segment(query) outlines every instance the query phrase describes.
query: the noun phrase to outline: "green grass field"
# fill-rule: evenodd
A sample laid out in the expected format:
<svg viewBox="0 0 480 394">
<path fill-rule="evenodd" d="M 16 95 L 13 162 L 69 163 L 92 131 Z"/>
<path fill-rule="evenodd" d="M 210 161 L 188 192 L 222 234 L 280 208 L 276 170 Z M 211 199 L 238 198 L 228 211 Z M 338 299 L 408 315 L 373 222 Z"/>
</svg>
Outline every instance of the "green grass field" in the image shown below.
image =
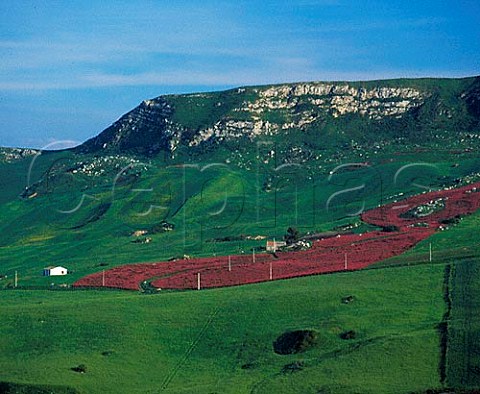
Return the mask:
<svg viewBox="0 0 480 394">
<path fill-rule="evenodd" d="M 405 393 L 439 387 L 439 337 L 436 327 L 441 320 L 445 307 L 442 294 L 443 265 L 432 265 L 408 268 L 404 267 L 306 278 L 208 291 L 167 293 L 154 296 L 144 296 L 131 292 L 43 291 L 1 291 L 0 320 L 0 380 L 21 383 L 69 386 L 83 393 L 129 392 L 134 393 L 172 392 L 177 393 L 249 393 L 293 392 L 302 393 Z M 282 333 L 296 329 L 314 329 L 319 335 L 317 346 L 303 353 L 284 356 L 273 353 L 272 343 Z M 356 330 L 357 338 L 350 340 L 342 340 L 339 335 L 345 330 Z M 300 371 L 282 372 L 283 367 L 296 362 L 302 366 Z M 84 363 L 88 371 L 82 375 L 69 369 Z M 351 304 L 342 304 L 341 298 L 350 295 L 355 297 Z"/>
<path fill-rule="evenodd" d="M 478 260 L 467 260 L 460 263 L 455 264 L 453 269 L 451 298 L 452 310 L 448 326 L 447 367 L 447 382 L 449 386 L 470 389 L 478 388 L 480 383 L 480 317 L 478 311 L 480 304 L 480 266 Z"/>
</svg>

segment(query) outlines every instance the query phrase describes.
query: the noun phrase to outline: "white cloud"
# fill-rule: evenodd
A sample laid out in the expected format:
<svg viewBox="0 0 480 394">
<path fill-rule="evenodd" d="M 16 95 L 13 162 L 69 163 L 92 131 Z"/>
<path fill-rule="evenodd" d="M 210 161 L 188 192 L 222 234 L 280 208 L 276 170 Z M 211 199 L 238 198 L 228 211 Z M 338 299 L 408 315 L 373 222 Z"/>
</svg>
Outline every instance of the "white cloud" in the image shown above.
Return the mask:
<svg viewBox="0 0 480 394">
<path fill-rule="evenodd" d="M 326 33 L 350 33 L 371 31 L 378 30 L 407 29 L 421 27 L 436 26 L 445 22 L 445 18 L 433 17 L 427 18 L 394 19 L 375 20 L 373 21 L 344 21 L 336 23 L 321 23 L 309 29 L 311 31 Z"/>
<path fill-rule="evenodd" d="M 208 4 L 183 6 L 173 4 L 164 9 L 153 3 L 141 8 L 128 4 L 124 4 L 123 13 L 111 14 L 109 7 L 100 8 L 95 15 L 75 15 L 79 21 L 86 20 L 93 26 L 83 26 L 81 31 L 76 31 L 76 27 L 54 33 L 50 32 L 42 38 L 0 41 L 0 91 L 33 91 L 98 88 L 117 86 L 168 86 L 205 85 L 214 86 L 259 84 L 286 81 L 325 79 L 365 79 L 413 75 L 407 72 L 396 74 L 385 69 L 382 73 L 370 70 L 351 72 L 360 57 L 364 67 L 375 48 L 356 45 L 351 38 L 356 32 L 397 28 L 415 28 L 443 23 L 441 18 L 422 18 L 387 21 L 353 22 L 324 23 L 320 18 L 318 23 L 307 25 L 284 19 L 263 19 L 237 14 L 246 7 L 232 5 L 219 7 Z M 344 0 L 300 0 L 294 6 L 349 6 Z M 348 33 L 330 35 L 325 33 Z"/>
<path fill-rule="evenodd" d="M 292 69 L 285 68 L 281 69 L 249 70 L 245 69 L 219 72 L 215 71 L 210 72 L 181 70 L 161 73 L 157 72 L 140 73 L 127 75 L 110 73 L 97 73 L 84 76 L 76 80 L 53 82 L 8 82 L 0 83 L 0 90 L 7 91 L 40 91 L 70 89 L 84 89 L 114 87 L 143 86 L 217 86 L 221 87 L 228 86 L 239 86 L 294 82 L 317 81 L 347 81 L 385 79 L 408 77 L 462 77 L 474 75 L 474 72 L 441 70 L 385 70 L 387 71 L 362 70 L 351 72 L 326 69 L 304 69 L 299 71 Z"/>
</svg>

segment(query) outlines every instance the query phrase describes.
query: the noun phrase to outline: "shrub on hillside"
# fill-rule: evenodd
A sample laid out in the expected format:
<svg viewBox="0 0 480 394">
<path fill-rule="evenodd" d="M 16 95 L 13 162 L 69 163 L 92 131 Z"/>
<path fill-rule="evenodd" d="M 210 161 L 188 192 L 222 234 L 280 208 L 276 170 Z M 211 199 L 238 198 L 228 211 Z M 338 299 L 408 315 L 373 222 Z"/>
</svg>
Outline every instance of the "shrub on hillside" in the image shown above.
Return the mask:
<svg viewBox="0 0 480 394">
<path fill-rule="evenodd" d="M 273 346 L 275 353 L 283 355 L 300 353 L 305 351 L 315 346 L 317 342 L 317 332 L 310 330 L 298 330 L 286 332 L 281 335 L 274 341 Z"/>
<path fill-rule="evenodd" d="M 82 373 L 82 374 L 86 373 L 87 369 L 86 365 L 84 364 L 78 364 L 80 365 L 71 368 L 71 370 L 78 373 Z"/>
</svg>

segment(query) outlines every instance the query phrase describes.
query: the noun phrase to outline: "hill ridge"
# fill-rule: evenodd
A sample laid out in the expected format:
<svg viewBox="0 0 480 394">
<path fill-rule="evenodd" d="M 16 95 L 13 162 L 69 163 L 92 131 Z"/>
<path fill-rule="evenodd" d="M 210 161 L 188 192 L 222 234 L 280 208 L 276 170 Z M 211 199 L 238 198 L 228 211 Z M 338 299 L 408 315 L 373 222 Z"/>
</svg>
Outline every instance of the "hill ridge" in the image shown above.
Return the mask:
<svg viewBox="0 0 480 394">
<path fill-rule="evenodd" d="M 480 96 L 479 83 L 480 77 L 454 79 L 403 79 L 351 82 L 301 82 L 249 87 L 240 87 L 218 92 L 165 95 L 145 100 L 138 106 L 124 115 L 101 133 L 76 148 L 76 152 L 87 153 L 113 152 L 118 153 L 130 152 L 146 155 L 155 155 L 162 151 L 174 156 L 179 147 L 188 150 L 192 147 L 218 145 L 227 140 L 266 138 L 279 134 L 314 131 L 319 135 L 333 133 L 340 136 L 352 129 L 376 129 L 375 135 L 382 128 L 391 130 L 391 135 L 403 135 L 406 128 L 418 130 L 451 128 L 466 131 L 478 125 Z"/>
</svg>

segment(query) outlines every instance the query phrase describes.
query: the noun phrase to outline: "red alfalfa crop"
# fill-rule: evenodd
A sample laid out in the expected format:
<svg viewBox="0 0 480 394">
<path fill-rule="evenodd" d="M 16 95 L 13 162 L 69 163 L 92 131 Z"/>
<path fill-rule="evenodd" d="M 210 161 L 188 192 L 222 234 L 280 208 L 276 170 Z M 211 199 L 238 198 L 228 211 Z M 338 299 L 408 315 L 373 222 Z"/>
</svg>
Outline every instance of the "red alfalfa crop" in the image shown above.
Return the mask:
<svg viewBox="0 0 480 394">
<path fill-rule="evenodd" d="M 242 255 L 231 257 L 231 270 L 228 269 L 228 257 L 203 258 L 144 264 L 135 264 L 117 267 L 110 270 L 89 275 L 76 282 L 73 286 L 99 287 L 103 286 L 126 289 L 137 290 L 142 282 L 150 281 L 153 287 L 171 289 L 190 289 L 197 288 L 198 273 L 200 275 L 202 288 L 232 286 L 267 281 L 271 279 L 282 279 L 331 272 L 360 269 L 377 262 L 401 254 L 435 232 L 444 220 L 475 212 L 480 206 L 480 183 L 456 189 L 426 193 L 411 197 L 400 202 L 386 205 L 363 213 L 361 217 L 363 221 L 380 227 L 395 226 L 399 231 L 388 232 L 374 231 L 362 234 L 348 234 L 316 241 L 309 250 L 294 252 L 277 252 L 277 258 L 267 254 L 257 255 L 254 262 L 252 256 Z M 443 199 L 445 207 L 437 212 L 421 218 L 406 218 L 401 215 L 411 209 L 438 199 Z"/>
</svg>

